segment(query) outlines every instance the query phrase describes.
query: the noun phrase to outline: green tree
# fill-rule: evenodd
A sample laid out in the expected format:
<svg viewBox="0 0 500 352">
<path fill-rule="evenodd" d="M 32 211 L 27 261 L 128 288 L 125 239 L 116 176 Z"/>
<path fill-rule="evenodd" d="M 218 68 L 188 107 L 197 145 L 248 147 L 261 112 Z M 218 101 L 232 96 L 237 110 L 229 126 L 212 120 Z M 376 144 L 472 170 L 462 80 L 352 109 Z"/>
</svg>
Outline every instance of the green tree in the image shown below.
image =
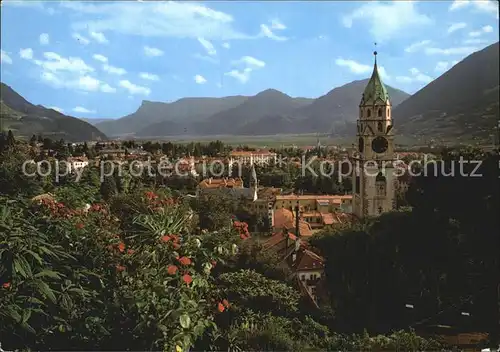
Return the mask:
<svg viewBox="0 0 500 352">
<path fill-rule="evenodd" d="M 116 182 L 114 177 L 112 176 L 105 176 L 102 183 L 101 184 L 100 189 L 100 193 L 104 200 L 108 201 L 114 196 L 118 194 L 118 192 Z"/>
<path fill-rule="evenodd" d="M 32 146 L 36 146 L 37 140 L 37 138 L 35 134 L 31 137 L 30 141 L 30 145 Z"/>
<path fill-rule="evenodd" d="M 9 129 L 8 131 L 7 138 L 7 146 L 12 147 L 14 146 L 16 141 L 13 133 L 12 130 Z"/>
<path fill-rule="evenodd" d="M 192 200 L 192 206 L 198 215 L 200 228 L 210 230 L 217 230 L 228 226 L 231 222 L 232 216 L 236 207 L 234 200 L 230 196 L 223 193 L 217 193 L 215 194 L 208 194 L 202 195 L 196 199 Z"/>
</svg>

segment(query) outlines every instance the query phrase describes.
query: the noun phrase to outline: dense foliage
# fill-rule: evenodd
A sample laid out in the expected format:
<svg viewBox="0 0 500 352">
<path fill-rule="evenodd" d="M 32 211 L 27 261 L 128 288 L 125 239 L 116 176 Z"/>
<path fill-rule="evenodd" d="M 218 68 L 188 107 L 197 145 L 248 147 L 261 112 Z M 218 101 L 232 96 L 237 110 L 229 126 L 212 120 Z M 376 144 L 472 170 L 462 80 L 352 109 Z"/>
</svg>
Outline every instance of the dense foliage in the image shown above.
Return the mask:
<svg viewBox="0 0 500 352">
<path fill-rule="evenodd" d="M 77 184 L 71 174 L 56 181 L 50 177 L 28 177 L 20 175 L 19 168 L 31 152 L 26 145 L 14 141 L 4 147 L 0 167 L 0 309 L 0 340 L 3 349 L 60 350 L 217 350 L 240 351 L 280 350 L 287 351 L 322 350 L 437 350 L 441 346 L 432 340 L 419 337 L 412 331 L 403 331 L 421 318 L 432 316 L 472 294 L 477 309 L 470 311 L 483 320 L 485 328 L 491 329 L 496 315 L 486 310 L 493 305 L 493 285 L 497 274 L 493 232 L 498 201 L 491 192 L 494 178 L 488 179 L 491 184 L 464 180 L 451 186 L 438 177 L 434 181 L 416 179 L 409 201 L 415 209 L 410 213 L 388 214 L 364 226 L 347 228 L 318 238 L 315 243 L 327 257 L 327 294 L 334 311 L 307 305 L 293 282 L 290 268 L 276 255 L 262 250 L 259 240 L 244 221 L 242 206 L 223 198 L 187 198 L 182 190 L 155 186 L 154 181 L 111 176 L 101 183 L 96 168 L 88 167 Z M 472 218 L 452 201 L 444 202 L 440 198 L 461 188 L 465 201 L 476 204 Z M 408 318 L 401 310 L 409 299 L 418 309 L 417 315 Z M 43 192 L 52 193 L 32 199 Z"/>
<path fill-rule="evenodd" d="M 428 164 L 426 173 L 414 178 L 407 195 L 411 210 L 385 214 L 364 224 L 334 233 L 324 233 L 312 241 L 327 258 L 327 281 L 336 316 L 336 329 L 342 331 L 361 331 L 366 328 L 371 332 L 381 332 L 413 326 L 418 329 L 423 325 L 439 324 L 450 325 L 460 330 L 489 332 L 492 341 L 498 341 L 500 310 L 500 259 L 499 210 L 498 155 L 486 155 L 477 151 L 467 150 L 459 153 L 447 152 L 437 164 Z M 464 164 L 461 176 L 459 170 L 459 159 L 481 161 L 479 168 L 473 175 L 476 163 Z M 450 172 L 454 162 L 456 171 L 453 177 Z"/>
</svg>

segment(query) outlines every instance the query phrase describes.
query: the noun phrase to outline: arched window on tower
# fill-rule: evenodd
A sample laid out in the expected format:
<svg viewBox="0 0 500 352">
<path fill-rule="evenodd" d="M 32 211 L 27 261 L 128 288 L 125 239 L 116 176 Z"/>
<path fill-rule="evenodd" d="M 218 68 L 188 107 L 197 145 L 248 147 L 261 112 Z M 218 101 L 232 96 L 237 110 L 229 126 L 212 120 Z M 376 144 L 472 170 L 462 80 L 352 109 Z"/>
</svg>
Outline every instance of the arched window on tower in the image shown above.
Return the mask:
<svg viewBox="0 0 500 352">
<path fill-rule="evenodd" d="M 360 117 L 363 118 L 363 109 L 360 109 Z"/>
<path fill-rule="evenodd" d="M 356 175 L 355 182 L 355 189 L 357 194 L 360 194 L 360 176 L 358 175 Z"/>
<path fill-rule="evenodd" d="M 371 117 L 371 109 L 367 109 L 367 116 L 368 118 Z"/>
<path fill-rule="evenodd" d="M 378 122 L 377 127 L 378 132 L 383 132 L 383 126 L 382 122 Z"/>
<path fill-rule="evenodd" d="M 386 115 L 388 119 L 389 117 L 390 119 L 390 110 L 388 107 Z"/>
<path fill-rule="evenodd" d="M 377 196 L 386 196 L 386 179 L 382 172 L 379 172 L 375 179 L 376 193 Z"/>
<path fill-rule="evenodd" d="M 382 117 L 382 110 L 380 107 L 378 110 L 378 117 Z"/>
</svg>

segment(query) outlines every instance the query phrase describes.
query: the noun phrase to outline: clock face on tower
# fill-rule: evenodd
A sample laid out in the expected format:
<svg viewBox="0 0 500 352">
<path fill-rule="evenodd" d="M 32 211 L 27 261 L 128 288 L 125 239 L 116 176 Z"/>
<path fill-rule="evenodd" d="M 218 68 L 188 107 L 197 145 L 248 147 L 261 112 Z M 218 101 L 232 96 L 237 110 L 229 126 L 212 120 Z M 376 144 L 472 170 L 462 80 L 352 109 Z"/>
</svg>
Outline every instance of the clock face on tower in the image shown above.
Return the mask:
<svg viewBox="0 0 500 352">
<path fill-rule="evenodd" d="M 364 149 L 364 141 L 362 137 L 360 137 L 358 141 L 358 151 L 361 153 L 363 153 Z"/>
<path fill-rule="evenodd" d="M 372 142 L 372 150 L 377 153 L 384 153 L 388 148 L 388 142 L 386 138 L 379 136 L 380 137 L 376 137 Z"/>
</svg>

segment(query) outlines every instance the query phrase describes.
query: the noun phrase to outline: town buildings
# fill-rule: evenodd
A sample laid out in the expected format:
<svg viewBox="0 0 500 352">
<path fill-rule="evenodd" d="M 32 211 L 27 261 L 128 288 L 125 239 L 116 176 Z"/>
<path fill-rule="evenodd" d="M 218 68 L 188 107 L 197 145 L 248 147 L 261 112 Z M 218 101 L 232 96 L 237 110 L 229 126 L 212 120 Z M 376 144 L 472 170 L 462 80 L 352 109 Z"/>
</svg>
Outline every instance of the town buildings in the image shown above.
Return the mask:
<svg viewBox="0 0 500 352">
<path fill-rule="evenodd" d="M 229 155 L 229 163 L 230 167 L 236 163 L 243 164 L 249 164 L 251 165 L 256 164 L 261 165 L 273 163 L 276 163 L 277 159 L 277 154 L 273 152 L 257 150 L 258 151 L 231 151 Z"/>
<path fill-rule="evenodd" d="M 71 157 L 66 160 L 68 164 L 67 165 L 69 169 L 69 172 L 77 172 L 77 170 L 83 169 L 89 165 L 89 160 L 86 156 L 82 156 L 80 157 Z"/>
<path fill-rule="evenodd" d="M 302 293 L 309 297 L 311 301 L 317 306 L 318 304 L 318 294 L 317 290 L 324 275 L 325 261 L 323 257 L 317 254 L 308 248 L 307 242 L 302 241 L 300 237 L 288 232 L 277 232 L 262 244 L 262 251 L 272 251 L 287 264 L 292 271 L 293 277 L 299 288 Z"/>
</svg>

